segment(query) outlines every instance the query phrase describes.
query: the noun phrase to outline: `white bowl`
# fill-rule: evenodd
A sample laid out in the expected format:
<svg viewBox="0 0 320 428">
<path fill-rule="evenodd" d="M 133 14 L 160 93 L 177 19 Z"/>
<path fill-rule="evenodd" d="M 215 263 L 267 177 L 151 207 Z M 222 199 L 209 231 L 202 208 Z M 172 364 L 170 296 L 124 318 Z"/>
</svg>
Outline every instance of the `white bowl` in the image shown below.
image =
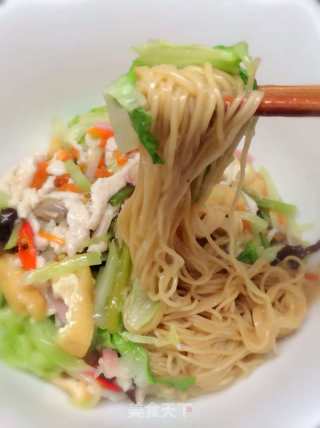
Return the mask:
<svg viewBox="0 0 320 428">
<path fill-rule="evenodd" d="M 102 91 L 106 83 L 128 68 L 131 57 L 129 47 L 151 38 L 160 38 L 183 43 L 201 42 L 211 44 L 223 43 L 228 44 L 244 39 L 249 42 L 252 52 L 263 59 L 257 80 L 262 83 L 320 83 L 320 4 L 313 0 L 157 0 L 120 0 L 116 1 L 102 0 L 6 0 L 0 5 L 0 117 L 1 165 L 3 172 L 19 159 L 47 144 L 51 121 L 56 116 L 68 116 L 103 103 Z M 119 427 L 129 423 L 132 428 L 144 425 L 149 427 L 172 426 L 194 426 L 223 428 L 320 427 L 319 387 L 320 371 L 319 311 L 313 306 L 302 329 L 279 346 L 279 354 L 272 357 L 250 376 L 224 391 L 181 404 L 150 403 L 144 408 L 137 408 L 127 404 L 115 405 L 107 402 L 92 411 L 82 411 L 71 407 L 65 396 L 54 388 L 25 374 L 0 366 L 0 426 L 11 428 L 41 427 Z M 320 205 L 319 181 L 320 119 L 265 119 L 259 122 L 253 149 L 254 156 L 270 170 L 286 199 L 300 205 L 302 220 L 316 224 L 310 237 L 320 236 L 320 223 L 318 216 Z"/>
</svg>

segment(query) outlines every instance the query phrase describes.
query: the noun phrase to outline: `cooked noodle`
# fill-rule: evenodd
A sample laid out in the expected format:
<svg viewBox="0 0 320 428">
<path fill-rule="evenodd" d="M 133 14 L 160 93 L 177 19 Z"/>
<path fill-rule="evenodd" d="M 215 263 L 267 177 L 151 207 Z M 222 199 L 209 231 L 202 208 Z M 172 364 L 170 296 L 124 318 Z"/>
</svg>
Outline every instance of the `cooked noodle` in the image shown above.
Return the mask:
<svg viewBox="0 0 320 428">
<path fill-rule="evenodd" d="M 304 318 L 306 303 L 302 285 L 304 272 L 300 259 L 294 259 L 300 266 L 294 271 L 289 269 L 285 263 L 274 267 L 261 258 L 251 266 L 238 261 L 234 252 L 239 231 L 239 219 L 234 210 L 244 176 L 245 156 L 252 137 L 255 121 L 253 116 L 262 98 L 262 92 L 253 90 L 245 92 L 240 78 L 231 76 L 207 64 L 202 67 L 190 66 L 180 69 L 167 65 L 137 68 L 137 87 L 145 97 L 147 106 L 153 118 L 153 132 L 159 142 L 159 153 L 164 161 L 163 165 L 154 165 L 148 153 L 142 148 L 138 181 L 135 192 L 123 207 L 118 220 L 119 234 L 129 247 L 134 267 L 134 274 L 151 299 L 162 303 L 162 316 L 158 325 L 150 325 L 148 335 L 166 339 L 174 330 L 179 340 L 179 345 L 170 344 L 160 347 L 147 345 L 153 371 L 161 376 L 194 375 L 197 381 L 192 394 L 221 388 L 256 366 L 262 355 L 272 350 L 278 337 L 288 334 L 299 326 Z M 221 179 L 225 169 L 232 159 L 234 151 L 243 136 L 246 140 L 237 188 L 233 187 L 233 201 L 223 206 L 216 203 L 211 194 L 212 189 Z M 225 95 L 233 96 L 233 102 L 225 109 Z"/>
</svg>

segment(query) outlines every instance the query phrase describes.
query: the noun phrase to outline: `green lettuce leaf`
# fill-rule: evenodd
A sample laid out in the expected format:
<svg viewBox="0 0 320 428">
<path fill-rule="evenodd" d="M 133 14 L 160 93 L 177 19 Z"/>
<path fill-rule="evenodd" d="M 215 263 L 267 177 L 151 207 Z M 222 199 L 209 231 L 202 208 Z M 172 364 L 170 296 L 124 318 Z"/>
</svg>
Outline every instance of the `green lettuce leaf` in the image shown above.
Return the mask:
<svg viewBox="0 0 320 428">
<path fill-rule="evenodd" d="M 248 74 L 246 70 L 242 68 L 240 68 L 239 73 L 239 75 L 243 82 L 246 87 L 247 84 L 249 79 Z M 256 79 L 254 79 L 253 88 L 255 90 L 259 89 L 258 88 L 258 84 Z"/>
<path fill-rule="evenodd" d="M 139 65 L 152 66 L 162 64 L 171 64 L 181 68 L 190 65 L 201 65 L 205 63 L 210 63 L 215 67 L 232 74 L 239 74 L 241 62 L 249 56 L 247 43 L 241 42 L 232 46 L 225 46 L 221 45 L 214 47 L 209 47 L 198 45 L 177 45 L 161 41 L 154 41 L 135 48 L 135 51 L 139 54 L 138 58 L 134 61 L 134 66 L 141 66 Z"/>
<path fill-rule="evenodd" d="M 5 307 L 0 310 L 0 359 L 10 366 L 33 373 L 42 378 L 49 379 L 53 378 L 65 372 L 71 372 L 80 370 L 86 368 L 86 364 L 81 360 L 75 358 L 61 350 L 55 343 L 56 329 L 53 323 L 49 318 L 42 321 L 34 321 L 27 317 L 15 314 L 10 308 Z"/>
<path fill-rule="evenodd" d="M 148 352 L 144 348 L 144 347 L 129 340 L 124 337 L 124 333 L 120 334 L 110 334 L 108 331 L 98 330 L 95 341 L 97 347 L 106 347 L 114 349 L 120 354 L 123 362 L 125 363 L 133 377 L 137 386 L 144 387 L 148 385 L 159 384 L 171 387 L 181 391 L 186 391 L 191 386 L 195 384 L 195 379 L 190 376 L 164 377 L 156 376 L 151 371 Z"/>
<path fill-rule="evenodd" d="M 157 383 L 172 387 L 176 389 L 181 391 L 185 391 L 191 386 L 195 384 L 195 378 L 191 376 L 179 376 L 175 377 L 157 377 L 156 380 Z"/>
<path fill-rule="evenodd" d="M 151 132 L 152 120 L 151 115 L 144 110 L 144 109 L 140 107 L 135 109 L 129 113 L 132 125 L 136 132 L 142 145 L 143 145 L 150 155 L 152 159 L 154 164 L 163 164 L 163 161 L 157 152 L 158 148 L 158 142 Z"/>
<path fill-rule="evenodd" d="M 135 77 L 134 68 L 132 68 L 126 75 L 122 76 L 109 87 L 106 92 L 105 97 L 110 117 L 110 120 L 115 133 L 116 139 L 120 149 L 125 152 L 137 148 L 139 142 L 144 146 L 150 155 L 154 163 L 163 163 L 157 152 L 158 146 L 158 142 L 151 132 L 152 119 L 150 114 L 145 111 L 143 107 L 145 103 L 144 97 L 140 94 L 135 85 Z"/>
<path fill-rule="evenodd" d="M 0 291 L 0 307 L 1 309 L 4 305 L 5 307 L 5 299 L 2 293 Z"/>
<path fill-rule="evenodd" d="M 133 67 L 128 73 L 122 76 L 110 85 L 107 89 L 106 93 L 111 96 L 128 112 L 130 112 L 139 107 L 143 106 L 145 102 L 143 95 L 136 89 L 136 79 Z"/>
<path fill-rule="evenodd" d="M 93 126 L 98 123 L 108 123 L 109 119 L 105 105 L 100 107 L 96 107 L 92 109 L 88 112 L 80 115 L 77 115 L 69 121 L 68 126 L 64 134 L 64 142 L 67 144 L 83 144 L 85 136 L 87 130 Z"/>
<path fill-rule="evenodd" d="M 126 327 L 129 331 L 138 332 L 136 331 L 145 330 L 147 326 L 155 320 L 161 313 L 162 307 L 160 302 L 155 302 L 150 299 L 147 294 L 142 288 L 136 279 L 133 283 L 132 288 L 129 295 L 126 300 L 123 311 L 123 320 Z"/>
<path fill-rule="evenodd" d="M 150 384 L 154 384 L 155 380 L 150 368 L 149 361 L 149 357 L 147 351 L 140 345 L 132 342 L 126 339 L 120 333 L 111 334 L 106 330 L 98 329 L 95 338 L 95 346 L 99 349 L 104 348 L 110 348 L 116 350 L 121 356 L 122 361 L 127 367 L 137 386 L 144 387 Z"/>
<path fill-rule="evenodd" d="M 254 264 L 257 260 L 259 257 L 259 250 L 256 243 L 253 241 L 249 241 L 246 245 L 243 251 L 238 255 L 237 259 L 242 262 L 248 264 Z"/>
</svg>

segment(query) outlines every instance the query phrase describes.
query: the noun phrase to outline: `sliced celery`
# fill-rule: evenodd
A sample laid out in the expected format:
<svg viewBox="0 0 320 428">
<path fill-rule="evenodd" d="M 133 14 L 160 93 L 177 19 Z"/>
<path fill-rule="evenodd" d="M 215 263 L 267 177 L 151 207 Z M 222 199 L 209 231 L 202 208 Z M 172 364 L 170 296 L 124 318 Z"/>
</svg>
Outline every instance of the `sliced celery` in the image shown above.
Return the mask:
<svg viewBox="0 0 320 428">
<path fill-rule="evenodd" d="M 81 268 L 86 266 L 101 265 L 101 253 L 95 252 L 90 252 L 92 253 L 87 253 L 68 258 L 65 259 L 59 262 L 51 262 L 42 267 L 29 272 L 25 276 L 25 284 L 40 284 L 45 282 L 51 279 L 54 279 L 63 275 L 69 274 L 77 271 Z"/>
<path fill-rule="evenodd" d="M 71 160 L 66 160 L 65 165 L 66 170 L 70 175 L 75 185 L 77 185 L 81 191 L 86 192 L 90 192 L 91 186 L 91 184 L 87 177 L 84 175 L 79 166 L 75 164 L 75 162 Z"/>
<path fill-rule="evenodd" d="M 242 213 L 241 214 L 241 218 L 248 221 L 252 226 L 253 231 L 256 233 L 258 233 L 264 231 L 268 228 L 268 222 L 260 217 L 252 213 L 246 212 Z"/>
<path fill-rule="evenodd" d="M 101 328 L 105 328 L 106 324 L 105 313 L 106 304 L 107 300 L 111 294 L 119 269 L 120 263 L 119 250 L 114 239 L 110 244 L 108 257 L 107 260 L 106 265 L 101 268 L 98 275 L 96 285 L 95 312 L 96 324 Z"/>
<path fill-rule="evenodd" d="M 2 191 L 0 191 L 0 209 L 3 209 L 8 207 L 9 205 L 9 196 L 6 192 Z"/>
<path fill-rule="evenodd" d="M 16 223 L 13 229 L 9 239 L 4 247 L 4 250 L 10 250 L 16 247 L 17 245 L 18 238 L 21 225 L 21 223 L 17 222 L 19 223 Z"/>
<path fill-rule="evenodd" d="M 262 199 L 256 200 L 259 207 L 259 208 L 268 209 L 288 216 L 293 215 L 296 213 L 296 206 L 291 204 L 286 203 L 281 201 L 264 198 Z"/>
<path fill-rule="evenodd" d="M 112 196 L 109 201 L 109 202 L 113 207 L 121 205 L 128 197 L 130 197 L 134 190 L 134 186 L 130 184 L 128 184 L 125 186 Z"/>
<path fill-rule="evenodd" d="M 123 315 L 124 323 L 127 329 L 132 332 L 144 332 L 153 321 L 160 315 L 162 308 L 161 303 L 153 301 L 149 298 L 146 292 L 140 285 L 139 281 L 135 280 L 133 283 L 132 288 L 128 297 L 125 304 L 123 311 Z"/>
<path fill-rule="evenodd" d="M 112 333 L 116 333 L 120 331 L 122 326 L 121 319 L 121 313 L 124 301 L 130 278 L 131 272 L 131 260 L 129 250 L 127 246 L 123 245 L 120 256 L 119 268 L 112 291 L 107 301 L 105 313 L 105 326 L 108 331 Z"/>
</svg>

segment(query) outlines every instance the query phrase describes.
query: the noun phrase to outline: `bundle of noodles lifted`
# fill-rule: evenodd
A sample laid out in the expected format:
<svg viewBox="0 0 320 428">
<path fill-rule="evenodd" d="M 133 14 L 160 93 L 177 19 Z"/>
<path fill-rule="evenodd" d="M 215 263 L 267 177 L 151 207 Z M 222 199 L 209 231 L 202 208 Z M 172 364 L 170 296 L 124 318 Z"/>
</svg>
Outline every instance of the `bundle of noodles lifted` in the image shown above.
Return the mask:
<svg viewBox="0 0 320 428">
<path fill-rule="evenodd" d="M 257 61 L 250 58 L 244 43 L 229 47 L 178 46 L 155 42 L 138 49 L 139 56 L 128 73 L 113 84 L 106 93 L 107 106 L 118 145 L 124 151 L 138 150 L 140 154 L 138 180 L 133 194 L 124 204 L 117 220 L 117 236 L 128 246 L 133 266 L 130 291 L 123 308 L 123 322 L 130 338 L 144 344 L 149 353 L 152 372 L 168 379 L 173 376 L 193 378 L 195 383 L 187 391 L 192 395 L 202 392 L 219 389 L 255 367 L 263 355 L 272 351 L 278 338 L 288 334 L 300 325 L 305 315 L 306 301 L 303 289 L 303 268 L 301 259 L 292 256 L 283 261 L 274 260 L 280 245 L 269 233 L 286 235 L 286 242 L 291 240 L 289 226 L 277 227 L 277 217 L 282 213 L 259 205 L 260 185 L 267 187 L 266 180 L 251 171 L 246 159 L 255 124 L 254 114 L 263 96 L 257 88 L 255 77 Z M 244 145 L 238 160 L 233 162 L 236 148 L 244 136 Z M 290 205 L 277 201 L 281 209 Z M 168 395 L 172 390 L 168 389 L 159 393 Z"/>
</svg>

